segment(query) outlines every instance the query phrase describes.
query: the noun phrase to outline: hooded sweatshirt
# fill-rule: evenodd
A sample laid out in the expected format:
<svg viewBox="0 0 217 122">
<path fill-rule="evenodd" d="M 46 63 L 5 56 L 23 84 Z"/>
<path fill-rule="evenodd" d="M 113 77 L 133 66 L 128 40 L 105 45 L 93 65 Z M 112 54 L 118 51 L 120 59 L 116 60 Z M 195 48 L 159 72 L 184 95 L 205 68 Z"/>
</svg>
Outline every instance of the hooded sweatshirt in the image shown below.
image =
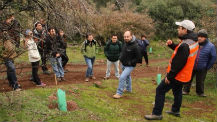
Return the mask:
<svg viewBox="0 0 217 122">
<path fill-rule="evenodd" d="M 125 42 L 122 49 L 121 53 L 120 58 L 121 63 L 125 66 L 130 66 L 135 67 L 137 63 L 140 63 L 141 59 L 142 58 L 140 49 L 136 41 L 136 37 L 134 35 L 132 39 L 132 40 L 128 42 Z"/>
</svg>

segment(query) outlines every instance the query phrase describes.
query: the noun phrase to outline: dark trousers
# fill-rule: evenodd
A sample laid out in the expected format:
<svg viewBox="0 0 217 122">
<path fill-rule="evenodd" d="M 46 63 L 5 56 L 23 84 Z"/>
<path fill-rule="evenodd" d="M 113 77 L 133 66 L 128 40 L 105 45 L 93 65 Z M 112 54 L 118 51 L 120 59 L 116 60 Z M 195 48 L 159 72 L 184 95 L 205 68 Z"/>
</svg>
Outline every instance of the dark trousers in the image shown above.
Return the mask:
<svg viewBox="0 0 217 122">
<path fill-rule="evenodd" d="M 17 80 L 15 67 L 13 61 L 8 59 L 9 60 L 5 60 L 5 65 L 7 68 L 7 78 L 9 82 L 9 85 L 13 87 L 14 88 L 18 88 L 18 85 Z"/>
<path fill-rule="evenodd" d="M 148 59 L 148 53 L 146 51 L 144 54 L 144 58 L 147 65 L 149 64 Z"/>
<path fill-rule="evenodd" d="M 184 85 L 183 91 L 188 92 L 189 94 L 191 86 L 191 85 L 195 75 L 196 75 L 196 92 L 199 96 L 200 95 L 204 93 L 204 82 L 206 77 L 207 71 L 208 70 L 205 69 L 201 70 L 193 70 L 192 77 L 190 82 Z"/>
<path fill-rule="evenodd" d="M 145 52 L 144 51 L 143 56 L 145 60 L 147 66 L 149 64 L 148 59 L 148 54 L 149 53 Z"/>
<path fill-rule="evenodd" d="M 32 66 L 32 72 L 33 82 L 34 82 L 38 85 L 42 84 L 41 83 L 41 81 L 38 75 L 38 73 L 39 61 L 35 62 L 31 62 Z"/>
<path fill-rule="evenodd" d="M 65 51 L 64 54 L 61 56 L 62 60 L 62 66 L 64 69 L 69 59 Z"/>
<path fill-rule="evenodd" d="M 163 80 L 162 80 L 158 87 L 156 89 L 155 103 L 154 108 L 152 113 L 155 115 L 161 115 L 163 110 L 165 99 L 165 94 L 171 89 L 172 89 L 174 97 L 174 102 L 172 106 L 172 109 L 170 109 L 174 112 L 179 112 L 180 110 L 180 109 L 182 102 L 182 90 L 183 84 L 181 82 L 175 81 L 170 81 L 170 84 L 165 84 L 165 79 Z"/>
<path fill-rule="evenodd" d="M 39 52 L 41 56 L 41 63 L 42 61 L 41 66 L 43 71 L 47 71 L 48 69 L 46 63 L 48 59 L 46 53 L 42 51 L 39 51 Z"/>
</svg>

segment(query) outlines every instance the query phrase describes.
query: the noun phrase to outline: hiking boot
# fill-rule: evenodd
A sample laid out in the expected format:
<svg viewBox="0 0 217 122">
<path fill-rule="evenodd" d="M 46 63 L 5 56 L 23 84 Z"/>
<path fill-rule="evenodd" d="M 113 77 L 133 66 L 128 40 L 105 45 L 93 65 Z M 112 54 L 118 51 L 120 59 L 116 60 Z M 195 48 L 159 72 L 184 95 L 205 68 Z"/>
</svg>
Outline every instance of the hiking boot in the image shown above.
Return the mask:
<svg viewBox="0 0 217 122">
<path fill-rule="evenodd" d="M 189 95 L 189 92 L 187 92 L 183 91 L 182 94 L 183 95 Z"/>
<path fill-rule="evenodd" d="M 23 89 L 19 88 L 13 88 L 14 91 L 21 91 Z"/>
<path fill-rule="evenodd" d="M 118 99 L 122 97 L 121 95 L 117 94 L 113 95 L 114 100 L 115 99 Z"/>
<path fill-rule="evenodd" d="M 148 120 L 162 120 L 163 116 L 162 118 L 162 115 L 156 115 L 150 114 L 152 115 L 145 115 L 144 118 Z"/>
<path fill-rule="evenodd" d="M 202 97 L 206 97 L 206 95 L 202 93 L 203 94 L 197 94 L 197 96 Z"/>
<path fill-rule="evenodd" d="M 93 76 L 89 77 L 94 80 L 97 78 Z"/>
<path fill-rule="evenodd" d="M 42 74 L 50 75 L 50 71 L 46 70 L 42 72 L 44 73 Z"/>
<path fill-rule="evenodd" d="M 23 90 L 19 87 L 22 87 L 18 84 L 14 84 L 13 86 L 13 90 L 16 91 L 20 91 Z"/>
<path fill-rule="evenodd" d="M 85 82 L 89 82 L 89 78 L 85 78 Z"/>
<path fill-rule="evenodd" d="M 108 77 L 104 77 L 104 80 L 108 80 L 110 78 Z"/>
<path fill-rule="evenodd" d="M 46 85 L 46 84 L 41 82 L 41 84 L 35 86 L 41 87 L 45 87 Z"/>
<path fill-rule="evenodd" d="M 63 77 L 61 77 L 61 81 L 65 81 L 67 80 Z"/>
<path fill-rule="evenodd" d="M 58 82 L 61 82 L 62 80 L 59 76 L 57 79 Z"/>
<path fill-rule="evenodd" d="M 180 112 L 167 111 L 165 112 L 176 117 L 180 117 Z"/>
</svg>

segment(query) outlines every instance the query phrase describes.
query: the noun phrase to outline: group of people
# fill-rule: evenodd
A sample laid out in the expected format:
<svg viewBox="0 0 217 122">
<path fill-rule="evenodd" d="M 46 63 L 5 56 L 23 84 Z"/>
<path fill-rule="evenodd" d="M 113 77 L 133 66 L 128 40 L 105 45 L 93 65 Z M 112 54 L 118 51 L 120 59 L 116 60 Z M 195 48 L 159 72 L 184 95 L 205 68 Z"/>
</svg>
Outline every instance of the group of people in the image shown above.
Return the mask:
<svg viewBox="0 0 217 122">
<path fill-rule="evenodd" d="M 25 31 L 23 44 L 25 49 L 28 50 L 28 56 L 32 66 L 32 75 L 30 79 L 34 83 L 38 86 L 46 86 L 46 84 L 41 81 L 38 75 L 38 73 L 39 63 L 41 59 L 42 64 L 41 66 L 44 74 L 50 74 L 50 72 L 47 67 L 47 61 L 49 60 L 51 64 L 53 70 L 57 79 L 57 81 L 65 81 L 64 74 L 67 70 L 68 69 L 64 70 L 67 63 L 69 59 L 66 53 L 67 44 L 67 40 L 63 30 L 61 29 L 57 30 L 57 29 L 52 27 L 48 28 L 47 28 L 43 19 L 41 19 L 41 20 L 35 23 L 33 29 L 28 29 Z M 20 37 L 21 31 L 19 22 L 16 20 L 13 14 L 6 16 L 5 20 L 4 21 L 0 23 L 0 37 L 2 44 L 1 46 L 4 48 L 2 52 L 1 57 L 3 60 L 7 68 L 7 75 L 10 86 L 16 91 L 20 91 L 22 87 L 18 84 L 16 74 L 16 70 L 14 64 L 14 59 L 16 56 L 16 49 L 18 48 L 22 48 L 20 43 L 21 38 Z"/>
<path fill-rule="evenodd" d="M 138 62 L 142 63 L 142 59 L 141 56 L 144 56 L 146 63 L 147 67 L 148 65 L 148 56 L 147 49 L 146 49 L 149 44 L 149 41 L 147 40 L 145 35 L 143 35 L 141 36 L 141 40 L 137 40 L 135 36 L 129 31 L 126 32 L 130 34 L 130 37 L 129 37 L 124 40 L 128 40 L 131 46 L 130 41 L 132 41 L 134 46 L 132 49 L 134 50 L 136 48 L 139 52 L 139 60 L 136 56 L 136 59 L 134 59 L 135 57 L 138 53 L 134 51 L 135 52 L 131 52 L 133 57 L 130 57 L 131 54 L 125 54 L 123 50 L 127 48 L 125 45 L 123 45 L 121 41 L 118 40 L 118 36 L 115 34 L 114 33 L 111 37 L 111 40 L 108 40 L 104 48 L 104 53 L 107 59 L 107 63 L 106 76 L 103 78 L 106 80 L 110 78 L 111 68 L 112 63 L 114 66 L 115 72 L 115 76 L 118 80 L 120 78 L 119 63 L 121 60 L 121 56 L 126 56 L 122 58 L 122 61 L 126 62 L 128 64 L 125 66 L 135 66 L 137 62 Z M 87 82 L 91 79 L 96 79 L 95 75 L 94 77 L 93 74 L 93 67 L 96 55 L 96 48 L 97 42 L 94 38 L 92 34 L 87 34 L 86 39 L 83 43 L 81 48 L 81 52 L 83 55 L 86 63 L 88 67 L 86 72 L 86 76 L 85 81 Z M 130 63 L 131 59 L 135 60 L 132 63 L 131 61 Z M 123 42 L 126 43 L 126 42 L 127 41 Z"/>
<path fill-rule="evenodd" d="M 191 84 L 194 77 L 196 74 L 196 92 L 199 97 L 205 97 L 204 90 L 204 83 L 206 76 L 208 70 L 212 67 L 216 60 L 216 48 L 209 40 L 207 31 L 203 29 L 195 33 L 194 31 L 195 25 L 192 21 L 188 20 L 182 20 L 184 21 L 174 23 L 178 26 L 178 38 L 180 39 L 180 43 L 176 44 L 171 40 L 167 40 L 166 45 L 174 51 L 169 62 L 167 70 L 167 75 L 161 82 L 156 89 L 155 104 L 151 115 L 145 115 L 145 119 L 150 120 L 160 120 L 163 118 L 162 113 L 165 99 L 165 95 L 171 88 L 174 96 L 174 103 L 170 111 L 165 112 L 169 114 L 180 118 L 180 109 L 182 102 L 182 95 L 188 95 L 190 91 Z M 149 45 L 149 41 L 147 40 L 145 35 L 141 35 L 141 40 L 137 40 L 130 30 L 124 33 L 124 42 L 123 44 L 118 40 L 117 35 L 112 35 L 111 40 L 107 42 L 107 43 L 104 49 L 104 52 L 107 59 L 107 66 L 106 75 L 103 79 L 109 79 L 110 75 L 110 67 L 113 63 L 115 67 L 115 75 L 119 80 L 119 85 L 115 95 L 113 95 L 113 98 L 118 99 L 122 97 L 124 92 L 132 93 L 132 84 L 131 73 L 135 68 L 137 63 L 141 63 L 143 55 L 145 58 L 146 64 L 148 67 L 148 58 L 147 51 L 146 47 Z M 93 35 L 89 34 L 84 42 L 82 48 L 82 52 L 88 67 L 85 81 L 89 81 L 89 78 L 95 79 L 93 72 L 93 67 L 95 58 L 96 42 L 93 38 Z M 119 60 L 121 63 L 122 72 L 123 73 L 119 74 Z"/>
<path fill-rule="evenodd" d="M 178 38 L 181 40 L 179 44 L 175 44 L 172 40 L 168 40 L 165 44 L 173 50 L 174 50 L 168 65 L 166 77 L 161 82 L 156 89 L 155 104 L 151 115 L 145 115 L 145 119 L 150 120 L 160 120 L 163 118 L 162 113 L 165 99 L 165 95 L 171 88 L 174 96 L 174 103 L 171 110 L 166 113 L 176 116 L 180 116 L 180 109 L 182 102 L 182 95 L 189 95 L 191 84 L 194 77 L 196 74 L 196 91 L 198 96 L 205 97 L 204 90 L 204 83 L 207 72 L 213 65 L 216 60 L 216 50 L 214 45 L 209 40 L 207 31 L 203 29 L 196 34 L 194 31 L 195 25 L 191 20 L 184 20 L 183 21 L 174 23 L 178 26 Z M 38 86 L 46 86 L 46 84 L 41 81 L 38 75 L 39 62 L 41 59 L 43 73 L 50 74 L 45 62 L 49 60 L 58 81 L 65 81 L 64 74 L 65 67 L 69 59 L 66 53 L 67 44 L 65 35 L 62 29 L 57 30 L 56 28 L 47 28 L 43 20 L 40 21 L 35 23 L 33 31 L 28 28 L 25 33 L 24 45 L 28 51 L 29 60 L 32 65 L 32 76 L 31 80 Z M 146 65 L 149 66 L 147 48 L 149 42 L 144 34 L 141 36 L 141 40 L 137 40 L 133 33 L 127 30 L 124 34 L 124 42 L 119 41 L 117 35 L 113 34 L 110 41 L 109 39 L 104 48 L 104 52 L 107 59 L 107 67 L 104 79 L 106 80 L 110 78 L 112 63 L 115 67 L 115 76 L 119 81 L 119 85 L 116 92 L 113 96 L 113 98 L 118 99 L 122 97 L 125 92 L 132 92 L 132 84 L 131 73 L 135 68 L 138 63 L 142 63 L 142 58 L 144 55 Z M 81 52 L 87 65 L 87 69 L 85 79 L 86 83 L 91 79 L 96 79 L 93 72 L 94 63 L 96 57 L 97 43 L 92 34 L 87 34 L 86 39 L 83 43 L 81 48 Z M 16 39 L 7 38 L 3 38 L 5 34 L 11 37 L 17 37 L 17 33 L 12 33 L 11 29 L 13 29 L 18 25 L 13 15 L 7 17 L 4 22 L 0 25 L 1 37 L 2 41 L 12 40 L 16 42 Z M 17 82 L 15 67 L 13 62 L 13 58 L 8 57 L 3 59 L 7 68 L 7 74 L 9 83 L 12 88 L 17 91 L 21 90 L 20 86 Z M 120 75 L 119 66 L 120 62 L 122 71 Z M 14 46 L 20 46 L 18 44 Z"/>
<path fill-rule="evenodd" d="M 43 73 L 48 74 L 50 74 L 46 65 L 46 61 L 49 60 L 51 64 L 53 71 L 54 72 L 57 79 L 57 81 L 65 81 L 64 74 L 64 69 L 69 59 L 66 53 L 67 44 L 65 34 L 64 36 L 64 32 L 61 28 L 57 31 L 55 28 L 49 27 L 46 34 L 45 30 L 44 30 L 42 25 L 39 21 L 35 24 L 35 28 L 33 32 L 32 31 L 28 29 L 25 34 L 25 46 L 28 48 L 29 60 L 32 64 L 32 79 L 37 85 L 41 86 L 45 86 L 46 84 L 41 82 L 37 72 L 38 72 L 39 62 L 41 58 L 42 62 L 42 67 Z"/>
</svg>

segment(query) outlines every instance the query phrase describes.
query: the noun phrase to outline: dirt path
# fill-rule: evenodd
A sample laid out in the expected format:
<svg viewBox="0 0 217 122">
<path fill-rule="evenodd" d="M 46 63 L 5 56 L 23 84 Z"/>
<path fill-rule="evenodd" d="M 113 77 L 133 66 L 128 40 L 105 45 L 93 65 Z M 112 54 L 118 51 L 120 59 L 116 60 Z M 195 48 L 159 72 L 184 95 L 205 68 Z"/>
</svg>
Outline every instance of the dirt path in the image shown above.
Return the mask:
<svg viewBox="0 0 217 122">
<path fill-rule="evenodd" d="M 70 84 L 85 83 L 84 78 L 85 80 L 85 74 L 87 66 L 84 64 L 69 64 L 68 63 L 67 68 L 70 71 L 67 73 L 65 73 L 65 79 L 68 81 L 60 82 L 59 81 L 58 85 Z M 133 78 L 156 77 L 156 74 L 161 73 L 165 73 L 166 70 L 165 67 L 160 67 L 152 66 L 146 67 L 143 63 L 143 66 L 139 66 L 139 64 L 133 72 L 132 75 Z M 29 80 L 29 79 L 31 75 L 31 69 L 29 64 L 26 64 L 25 66 L 30 68 L 26 68 L 22 69 L 22 73 L 18 68 L 17 72 L 18 76 L 18 81 L 20 85 L 21 83 L 22 89 L 27 89 L 36 88 L 35 84 Z M 96 65 L 94 67 L 94 75 L 95 75 L 97 79 L 95 81 L 102 81 L 106 71 L 106 63 L 105 65 L 104 61 L 97 61 Z M 47 84 L 47 86 L 46 87 L 55 85 L 54 79 L 54 75 L 53 73 L 50 75 L 45 75 L 41 73 L 39 76 L 43 82 Z M 6 79 L 1 78 L 0 83 L 0 92 L 5 92 L 13 90 L 9 87 L 8 82 Z M 162 59 L 160 60 L 150 60 L 151 63 L 154 64 L 164 61 L 168 61 L 168 59 Z M 112 66 L 111 79 L 115 79 L 114 74 L 114 70 Z M 6 76 L 6 73 L 0 73 L 0 76 Z M 90 82 L 90 83 L 94 82 L 92 79 Z M 49 67 L 50 70 L 53 70 L 51 69 L 53 68 Z"/>
</svg>

